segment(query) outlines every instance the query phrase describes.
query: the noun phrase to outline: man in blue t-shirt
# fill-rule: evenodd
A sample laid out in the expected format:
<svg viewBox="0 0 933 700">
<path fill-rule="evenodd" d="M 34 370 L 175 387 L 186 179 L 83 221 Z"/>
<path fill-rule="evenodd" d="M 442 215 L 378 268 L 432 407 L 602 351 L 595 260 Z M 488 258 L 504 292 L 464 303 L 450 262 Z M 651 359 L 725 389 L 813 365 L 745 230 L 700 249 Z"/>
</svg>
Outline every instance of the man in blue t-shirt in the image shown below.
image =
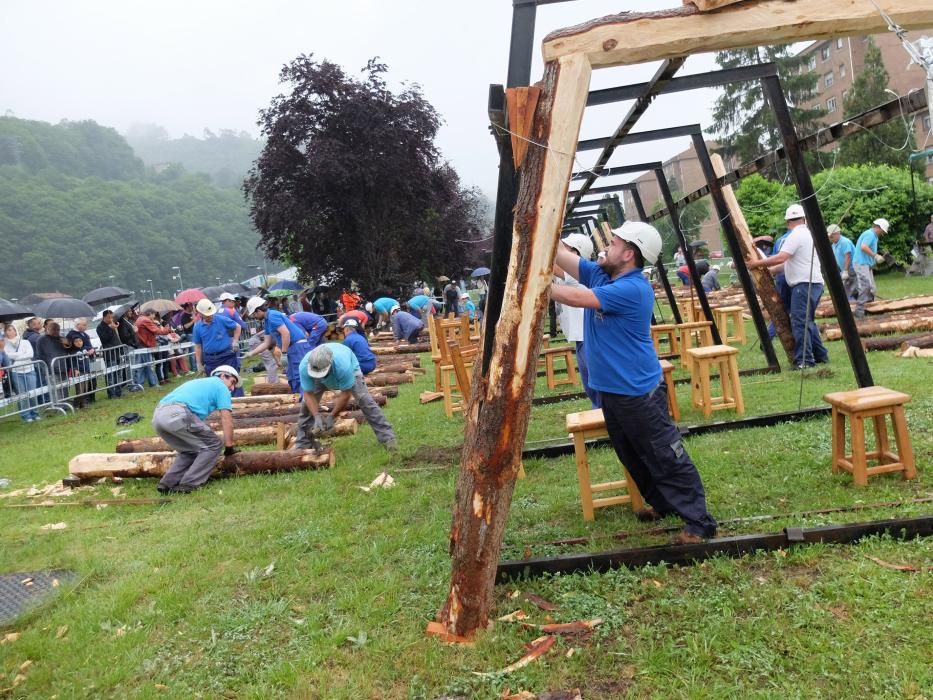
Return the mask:
<svg viewBox="0 0 933 700">
<path fill-rule="evenodd" d="M 857 294 L 857 280 L 853 264 L 853 259 L 855 251 L 855 247 L 851 240 L 842 234 L 841 228 L 837 224 L 832 224 L 827 227 L 827 232 L 831 241 L 834 254 L 848 300 L 853 299 Z"/>
<path fill-rule="evenodd" d="M 865 305 L 869 302 L 874 300 L 876 289 L 873 273 L 873 269 L 876 264 L 885 260 L 878 252 L 878 240 L 880 236 L 886 234 L 889 229 L 889 223 L 886 219 L 880 218 L 874 221 L 871 228 L 864 231 L 859 237 L 855 245 L 855 252 L 853 258 L 853 263 L 857 279 L 857 302 L 854 314 L 856 318 L 863 318 L 865 314 Z"/>
<path fill-rule="evenodd" d="M 420 334 L 425 328 L 425 322 L 412 314 L 401 310 L 399 306 L 393 306 L 391 313 L 391 325 L 394 338 L 398 341 L 406 339 L 409 344 L 414 344 L 418 343 Z M 430 316 L 427 321 L 430 322 Z"/>
<path fill-rule="evenodd" d="M 380 444 L 390 451 L 397 451 L 397 441 L 393 428 L 369 392 L 364 380 L 359 362 L 351 349 L 339 343 L 328 342 L 316 347 L 301 360 L 299 371 L 303 400 L 300 408 L 296 434 L 296 448 L 305 449 L 315 447 L 315 437 L 333 427 L 334 417 L 345 409 L 351 397 L 355 399 L 367 422 L 373 429 Z M 338 392 L 327 413 L 322 412 L 320 402 L 324 389 Z"/>
<path fill-rule="evenodd" d="M 318 345 L 328 328 L 328 321 L 321 316 L 312 312 L 307 312 L 303 311 L 289 315 L 289 319 L 307 333 L 308 342 L 312 349 Z"/>
<path fill-rule="evenodd" d="M 304 330 L 294 323 L 282 312 L 268 308 L 267 300 L 257 296 L 247 300 L 247 316 L 254 316 L 264 322 L 264 339 L 255 347 L 244 354 L 244 358 L 254 357 L 267 349 L 272 349 L 280 363 L 285 365 L 287 377 L 292 393 L 300 392 L 299 365 L 304 356 L 313 349 L 307 340 Z"/>
<path fill-rule="evenodd" d="M 195 307 L 199 317 L 193 328 L 192 337 L 198 372 L 210 376 L 215 368 L 222 365 L 229 365 L 239 370 L 240 364 L 237 353 L 242 328 L 229 316 L 222 313 L 218 315 L 216 306 L 209 299 L 201 299 Z M 240 388 L 236 388 L 235 396 L 242 396 L 244 391 Z"/>
<path fill-rule="evenodd" d="M 636 514 L 641 520 L 653 520 L 675 512 L 684 522 L 684 529 L 677 539 L 678 543 L 695 543 L 715 535 L 717 524 L 706 508 L 704 489 L 697 469 L 687 453 L 678 430 L 668 414 L 666 389 L 649 330 L 655 293 L 641 272 L 645 263 L 654 264 L 660 255 L 662 244 L 660 235 L 654 227 L 640 222 L 627 222 L 615 230 L 610 246 L 597 264 L 587 261 L 562 248 L 557 251 L 556 264 L 580 282 L 582 287 L 551 284 L 551 299 L 558 303 L 584 308 L 584 340 L 589 368 L 589 386 L 599 392 L 607 430 L 616 452 L 651 508 Z"/>
<path fill-rule="evenodd" d="M 239 451 L 233 444 L 233 427 L 231 394 L 240 384 L 239 373 L 233 366 L 223 365 L 214 369 L 209 377 L 190 380 L 173 390 L 159 402 L 153 415 L 152 424 L 156 432 L 178 454 L 170 467 L 157 486 L 159 493 L 187 493 L 201 486 L 207 481 L 221 454 L 229 456 Z M 208 415 L 216 410 L 220 411 L 223 440 L 204 422 Z"/>
<path fill-rule="evenodd" d="M 367 312 L 376 316 L 377 320 L 376 326 L 377 330 L 389 325 L 389 318 L 391 310 L 394 306 L 400 306 L 399 301 L 395 299 L 387 297 L 380 297 L 371 303 L 367 303 L 365 307 Z"/>
<path fill-rule="evenodd" d="M 350 348 L 356 357 L 359 363 L 361 371 L 364 376 L 369 374 L 376 368 L 376 356 L 372 351 L 364 335 L 359 331 L 360 325 L 356 319 L 348 318 L 343 321 L 342 328 L 344 339 L 344 345 Z"/>
</svg>

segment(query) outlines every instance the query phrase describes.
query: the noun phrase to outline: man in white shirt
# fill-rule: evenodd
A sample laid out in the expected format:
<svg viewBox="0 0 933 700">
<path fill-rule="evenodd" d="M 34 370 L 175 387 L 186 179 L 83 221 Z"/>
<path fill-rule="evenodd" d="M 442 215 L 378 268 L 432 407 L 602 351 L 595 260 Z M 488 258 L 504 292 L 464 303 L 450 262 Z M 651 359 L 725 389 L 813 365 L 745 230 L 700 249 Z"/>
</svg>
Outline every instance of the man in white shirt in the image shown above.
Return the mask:
<svg viewBox="0 0 933 700">
<path fill-rule="evenodd" d="M 812 234 L 806 225 L 805 212 L 800 204 L 792 204 L 786 211 L 785 218 L 789 232 L 778 253 L 763 260 L 747 260 L 748 268 L 783 266 L 786 282 L 791 291 L 790 318 L 796 347 L 794 358 L 795 369 L 811 368 L 814 364 L 829 362 L 828 353 L 820 338 L 819 332 L 814 320 L 816 308 L 822 293 L 823 283 L 820 261 L 815 252 Z"/>
<path fill-rule="evenodd" d="M 559 323 L 567 341 L 575 343 L 577 362 L 583 387 L 594 408 L 600 408 L 599 393 L 588 386 L 588 380 L 589 374 L 584 345 L 584 309 L 572 307 L 562 304 L 559 307 Z M 579 233 L 573 233 L 563 238 L 561 244 L 565 249 L 588 261 L 592 258 L 593 244 L 589 236 Z M 555 277 L 555 284 L 577 287 L 582 286 L 576 279 L 555 265 L 553 273 Z"/>
</svg>

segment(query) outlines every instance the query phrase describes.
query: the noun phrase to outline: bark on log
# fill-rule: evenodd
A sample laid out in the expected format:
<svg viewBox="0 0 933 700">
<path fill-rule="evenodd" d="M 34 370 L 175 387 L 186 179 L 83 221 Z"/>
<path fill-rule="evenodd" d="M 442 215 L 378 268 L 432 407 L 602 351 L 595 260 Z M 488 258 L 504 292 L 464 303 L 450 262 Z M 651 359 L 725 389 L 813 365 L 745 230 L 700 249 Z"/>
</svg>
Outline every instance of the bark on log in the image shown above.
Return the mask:
<svg viewBox="0 0 933 700">
<path fill-rule="evenodd" d="M 413 371 L 419 368 L 411 363 L 392 360 L 386 364 L 377 366 L 369 376 L 381 374 L 388 374 L 403 373 Z"/>
<path fill-rule="evenodd" d="M 531 144 L 524 163 L 513 223 L 513 245 L 499 320 L 486 377 L 482 373 L 482 361 L 475 361 L 471 395 L 465 407 L 466 424 L 450 534 L 451 578 L 448 596 L 436 619 L 451 634 L 467 637 L 487 625 L 492 607 L 496 568 L 528 425 L 552 269 L 591 72 L 589 62 L 580 54 L 548 63 L 545 68 L 542 91 L 532 128 Z"/>
<path fill-rule="evenodd" d="M 918 316 L 885 320 L 865 320 L 858 322 L 857 326 L 859 337 L 865 337 L 889 333 L 903 333 L 909 331 L 928 331 L 933 330 L 933 316 Z M 826 340 L 837 340 L 842 338 L 842 333 L 837 325 L 824 326 Z"/>
<path fill-rule="evenodd" d="M 294 413 L 298 410 L 298 402 L 292 402 L 288 404 L 250 408 L 237 408 L 232 411 L 233 419 L 250 418 L 274 418 L 278 416 Z"/>
<path fill-rule="evenodd" d="M 866 304 L 865 309 L 868 314 L 875 314 L 903 311 L 915 309 L 929 309 L 933 308 L 933 295 L 926 295 L 887 300 L 877 300 Z"/>
<path fill-rule="evenodd" d="M 371 348 L 374 353 L 379 356 L 397 354 L 416 354 L 431 352 L 430 343 L 421 343 L 412 344 L 400 344 L 384 347 L 375 346 Z"/>
<path fill-rule="evenodd" d="M 278 423 L 292 423 L 298 420 L 300 404 L 294 403 L 281 408 L 267 409 L 257 409 L 243 412 L 233 411 L 234 429 L 242 428 L 274 425 Z M 388 400 L 386 396 L 371 391 L 372 399 L 380 406 L 385 406 Z M 213 429 L 220 429 L 220 419 L 211 415 L 206 422 Z M 344 410 L 359 410 L 359 405 L 351 397 Z M 334 404 L 333 399 L 329 400 L 322 400 L 321 404 L 324 409 L 331 412 Z"/>
<path fill-rule="evenodd" d="M 83 479 L 109 477 L 159 477 L 165 474 L 175 458 L 175 452 L 151 452 L 128 454 L 82 454 L 75 457 L 69 462 L 69 473 L 74 477 Z M 227 457 L 220 458 L 212 474 L 252 474 L 264 472 L 286 471 L 329 468 L 335 464 L 334 451 L 297 450 L 285 452 L 243 452 Z"/>
<path fill-rule="evenodd" d="M 903 335 L 873 338 L 864 341 L 863 345 L 866 351 L 882 351 L 898 349 L 903 349 L 907 346 L 914 346 L 920 348 L 928 348 L 933 347 L 933 333 L 919 334 Z"/>
<path fill-rule="evenodd" d="M 234 409 L 241 408 L 253 408 L 257 407 L 282 405 L 294 402 L 293 396 L 288 393 L 281 394 L 275 393 L 271 395 L 232 397 L 231 401 Z"/>
<path fill-rule="evenodd" d="M 288 424 L 296 422 L 299 417 L 297 403 L 294 408 L 295 413 L 271 417 L 238 418 L 234 417 L 234 429 L 238 430 L 242 429 L 274 426 L 279 423 L 284 423 Z M 209 418 L 206 422 L 211 429 L 216 430 L 221 430 L 221 423 L 219 418 Z"/>
<path fill-rule="evenodd" d="M 271 388 L 264 389 L 261 395 L 233 399 L 234 410 L 241 407 L 258 407 L 264 405 L 286 405 L 294 402 L 292 393 L 286 385 L 264 385 Z M 394 385 L 389 386 L 373 387 L 371 393 L 380 393 L 391 398 L 398 397 L 398 388 Z M 333 399 L 333 392 L 324 392 L 323 400 Z"/>
<path fill-rule="evenodd" d="M 757 293 L 773 324 L 789 363 L 794 364 L 795 343 L 789 317 L 777 292 L 772 275 L 767 269 L 759 268 L 748 271 L 754 281 Z M 751 234 L 731 185 L 722 186 L 722 192 L 735 228 L 741 253 L 745 259 L 757 259 L 761 257 L 753 242 Z M 716 176 L 721 177 L 726 174 L 724 163 L 718 154 L 713 154 L 711 158 Z"/>
<path fill-rule="evenodd" d="M 240 446 L 262 444 L 276 442 L 276 430 L 274 426 L 262 426 L 247 428 L 235 428 L 233 435 L 235 445 Z M 129 440 L 122 440 L 117 443 L 115 452 L 120 453 L 128 453 L 151 452 L 171 451 L 171 447 L 161 438 L 156 436 Z M 217 435 L 222 438 L 223 433 L 218 430 Z"/>
<path fill-rule="evenodd" d="M 370 375 L 365 378 L 365 383 L 369 386 L 377 387 L 392 386 L 396 386 L 402 384 L 414 382 L 414 375 L 399 373 L 394 374 L 382 374 Z"/>
<path fill-rule="evenodd" d="M 286 394 L 292 394 L 289 384 L 267 384 L 254 384 L 250 389 L 251 396 L 262 396 Z"/>
</svg>

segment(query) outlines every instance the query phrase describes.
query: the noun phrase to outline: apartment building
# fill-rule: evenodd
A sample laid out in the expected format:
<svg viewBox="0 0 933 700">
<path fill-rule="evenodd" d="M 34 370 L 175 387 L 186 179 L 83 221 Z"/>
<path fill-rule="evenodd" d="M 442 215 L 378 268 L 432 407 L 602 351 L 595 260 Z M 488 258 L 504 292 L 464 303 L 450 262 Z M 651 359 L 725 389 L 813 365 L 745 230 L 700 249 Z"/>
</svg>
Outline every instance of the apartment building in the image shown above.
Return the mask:
<svg viewBox="0 0 933 700">
<path fill-rule="evenodd" d="M 834 38 L 811 43 L 800 52 L 807 59 L 802 69 L 818 75 L 817 93 L 813 99 L 801 105 L 808 107 L 818 106 L 825 110 L 824 122 L 828 124 L 842 120 L 844 115 L 843 100 L 852 88 L 855 79 L 864 66 L 868 36 Z M 912 90 L 925 89 L 926 75 L 920 66 L 909 63 L 909 58 L 897 36 L 890 32 L 871 36 L 880 51 L 882 60 L 889 75 L 889 89 L 904 96 Z M 933 136 L 929 111 L 914 115 L 914 136 L 917 149 L 922 150 L 933 147 Z M 908 41 L 915 41 L 931 32 L 914 31 L 907 34 Z M 927 158 L 927 178 L 933 181 L 933 158 Z"/>
</svg>

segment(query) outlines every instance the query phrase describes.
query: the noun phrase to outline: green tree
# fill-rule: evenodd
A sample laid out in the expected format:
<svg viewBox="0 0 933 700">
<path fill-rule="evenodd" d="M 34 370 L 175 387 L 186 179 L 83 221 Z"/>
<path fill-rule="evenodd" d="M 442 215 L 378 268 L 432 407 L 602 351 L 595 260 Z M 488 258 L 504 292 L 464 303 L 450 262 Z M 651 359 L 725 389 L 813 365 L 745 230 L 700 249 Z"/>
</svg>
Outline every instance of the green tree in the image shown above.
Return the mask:
<svg viewBox="0 0 933 700">
<path fill-rule="evenodd" d="M 915 147 L 911 120 L 904 118 L 897 118 L 867 131 L 861 131 L 844 139 L 840 144 L 837 165 L 882 164 L 903 168 L 907 166 L 907 156 Z M 891 100 L 892 95 L 886 92 L 889 81 L 889 76 L 882 59 L 881 53 L 871 37 L 867 39 L 864 67 L 855 78 L 852 88 L 843 101 L 845 117 L 849 118 Z"/>
<path fill-rule="evenodd" d="M 621 226 L 624 222 L 618 213 L 623 211 L 622 205 L 617 194 L 606 194 L 600 201 L 600 211 L 605 214 L 611 227 L 614 228 Z"/>
<path fill-rule="evenodd" d="M 767 101 L 760 80 L 729 83 L 722 87 L 722 93 L 715 102 L 713 114 L 713 128 L 720 143 L 719 152 L 746 162 L 765 152 L 780 148 L 781 142 L 772 110 Z M 806 58 L 792 54 L 789 44 L 723 51 L 716 54 L 716 62 L 723 70 L 769 62 L 776 63 L 780 79 L 798 134 L 808 134 L 815 130 L 823 113 L 820 108 L 804 108 L 798 105 L 815 95 L 818 77 L 815 73 L 803 69 Z"/>
</svg>

